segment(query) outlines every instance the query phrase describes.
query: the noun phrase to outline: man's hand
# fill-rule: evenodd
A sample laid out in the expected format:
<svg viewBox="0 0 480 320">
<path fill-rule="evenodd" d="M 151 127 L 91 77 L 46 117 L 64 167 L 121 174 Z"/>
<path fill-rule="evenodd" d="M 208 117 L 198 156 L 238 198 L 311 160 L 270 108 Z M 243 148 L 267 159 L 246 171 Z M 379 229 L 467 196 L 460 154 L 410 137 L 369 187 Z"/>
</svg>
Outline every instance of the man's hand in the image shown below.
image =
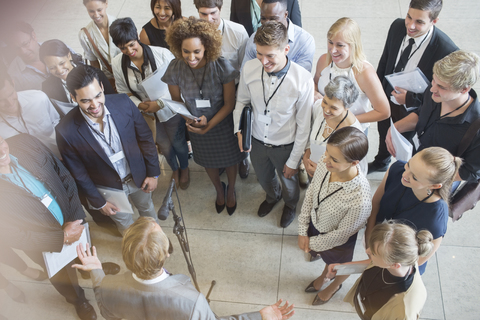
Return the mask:
<svg viewBox="0 0 480 320">
<path fill-rule="evenodd" d="M 396 151 L 393 144 L 391 134 L 391 128 L 389 128 L 387 132 L 386 138 L 385 140 L 387 149 L 390 154 L 394 157 L 396 157 Z"/>
<path fill-rule="evenodd" d="M 301 250 L 307 253 L 311 252 L 310 251 L 309 246 L 309 237 L 307 236 L 303 236 L 299 235 L 298 238 L 298 245 Z"/>
<path fill-rule="evenodd" d="M 116 214 L 116 211 L 117 213 L 119 209 L 114 205 L 111 203 L 107 201 L 104 207 L 99 210 L 101 213 L 107 216 L 111 216 Z"/>
<path fill-rule="evenodd" d="M 284 167 L 283 171 L 284 177 L 288 179 L 294 176 L 298 171 L 298 169 L 293 169 L 289 167 L 285 164 Z"/>
<path fill-rule="evenodd" d="M 249 150 L 243 150 L 243 136 L 240 130 L 238 133 L 237 131 L 237 137 L 240 151 L 243 152 L 249 152 L 251 151 L 251 147 Z"/>
<path fill-rule="evenodd" d="M 259 311 L 263 320 L 283 320 L 291 318 L 294 314 L 296 312 L 292 309 L 295 307 L 293 303 L 290 307 L 288 301 L 282 306 L 279 305 L 282 303 L 282 299 L 281 299 L 275 304 L 264 308 Z"/>
<path fill-rule="evenodd" d="M 395 97 L 396 101 L 401 105 L 405 104 L 406 100 L 406 96 L 407 90 L 397 87 L 395 87 L 395 91 L 394 89 L 391 94 Z"/>
<path fill-rule="evenodd" d="M 146 109 L 143 109 L 144 112 L 149 113 L 154 113 L 160 110 L 160 108 L 157 103 L 156 101 L 148 101 L 143 103 L 148 106 L 147 107 Z"/>
<path fill-rule="evenodd" d="M 71 244 L 79 240 L 84 228 L 85 227 L 81 224 L 84 220 L 80 219 L 75 221 L 66 222 L 63 227 L 64 235 L 64 243 L 67 244 Z"/>
<path fill-rule="evenodd" d="M 154 191 L 155 190 L 157 186 L 158 180 L 152 177 L 146 177 L 141 187 L 142 191 L 146 193 L 150 193 Z"/>
<path fill-rule="evenodd" d="M 84 251 L 83 246 L 81 243 L 77 246 L 76 250 L 77 250 L 78 257 L 82 263 L 83 264 L 73 264 L 71 267 L 76 268 L 81 270 L 90 272 L 91 270 L 98 269 L 102 269 L 102 265 L 99 259 L 98 260 L 96 249 L 94 245 L 92 248 L 92 252 L 90 252 L 90 248 L 88 243 L 86 243 L 86 251 Z M 93 256 L 92 254 L 93 251 Z"/>
</svg>

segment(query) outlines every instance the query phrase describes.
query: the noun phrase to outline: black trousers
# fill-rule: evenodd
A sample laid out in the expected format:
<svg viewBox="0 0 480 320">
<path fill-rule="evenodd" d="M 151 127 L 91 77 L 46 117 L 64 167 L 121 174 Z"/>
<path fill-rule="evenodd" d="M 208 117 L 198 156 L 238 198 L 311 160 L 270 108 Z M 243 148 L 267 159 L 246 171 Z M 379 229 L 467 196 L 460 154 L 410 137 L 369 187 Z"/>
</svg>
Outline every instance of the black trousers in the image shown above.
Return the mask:
<svg viewBox="0 0 480 320">
<path fill-rule="evenodd" d="M 385 141 L 387 133 L 390 127 L 390 118 L 377 122 L 378 131 L 379 135 L 379 149 L 377 154 L 375 157 L 374 162 L 379 164 L 388 165 L 391 159 L 391 156 L 387 149 Z M 391 113 L 391 118 L 394 123 L 404 118 L 411 113 L 406 110 L 404 106 L 400 106 L 393 103 L 389 100 Z M 414 137 L 416 131 L 410 131 L 402 134 L 409 142 L 413 144 L 412 138 Z"/>
<path fill-rule="evenodd" d="M 74 261 L 72 261 L 59 271 L 59 272 L 49 279 L 51 283 L 60 294 L 65 297 L 67 302 L 73 304 L 86 300 L 84 290 L 79 286 L 77 274 L 76 269 L 71 267 Z M 46 270 L 46 269 L 42 253 L 40 252 L 25 251 L 26 254 L 36 263 Z"/>
</svg>

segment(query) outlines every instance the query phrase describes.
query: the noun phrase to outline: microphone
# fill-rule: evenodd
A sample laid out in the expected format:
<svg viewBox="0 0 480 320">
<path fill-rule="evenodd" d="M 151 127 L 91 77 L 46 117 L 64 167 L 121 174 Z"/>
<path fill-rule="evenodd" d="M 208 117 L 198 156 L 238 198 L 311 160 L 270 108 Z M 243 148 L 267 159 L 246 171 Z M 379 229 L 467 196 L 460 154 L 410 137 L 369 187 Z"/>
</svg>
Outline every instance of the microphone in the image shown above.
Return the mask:
<svg viewBox="0 0 480 320">
<path fill-rule="evenodd" d="M 169 203 L 171 202 L 171 198 L 172 194 L 175 184 L 175 180 L 173 179 L 172 178 L 171 184 L 164 198 L 162 206 L 160 208 L 157 213 L 158 219 L 162 220 L 166 220 L 168 218 L 170 209 Z"/>
</svg>

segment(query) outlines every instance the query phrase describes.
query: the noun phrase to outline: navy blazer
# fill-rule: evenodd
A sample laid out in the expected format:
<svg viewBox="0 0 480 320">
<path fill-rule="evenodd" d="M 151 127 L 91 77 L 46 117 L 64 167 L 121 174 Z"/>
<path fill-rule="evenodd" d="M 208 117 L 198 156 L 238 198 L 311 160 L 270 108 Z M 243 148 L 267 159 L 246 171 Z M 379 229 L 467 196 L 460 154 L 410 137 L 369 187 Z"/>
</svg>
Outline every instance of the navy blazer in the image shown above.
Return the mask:
<svg viewBox="0 0 480 320">
<path fill-rule="evenodd" d="M 390 27 L 384 49 L 377 68 L 377 74 L 381 82 L 387 97 L 390 97 L 393 89 L 384 76 L 394 73 L 397 56 L 404 38 L 406 34 L 405 19 L 396 19 Z M 449 54 L 459 49 L 451 39 L 441 30 L 434 26 L 432 36 L 429 43 L 424 52 L 417 66 L 425 75 L 429 81 L 432 81 L 433 69 L 434 63 Z M 408 91 L 406 98 L 406 103 L 407 107 L 420 107 L 423 100 L 423 94 L 415 94 Z"/>
<path fill-rule="evenodd" d="M 86 196 L 93 207 L 102 207 L 106 202 L 97 190 L 96 185 L 118 189 L 122 189 L 121 179 L 108 157 L 95 138 L 81 112 L 78 105 L 64 117 L 56 127 L 56 134 L 57 144 L 63 160 L 75 179 L 82 195 Z M 140 188 L 145 178 L 158 176 L 160 172 L 157 150 L 153 140 L 152 133 L 138 109 L 126 94 L 105 95 L 105 105 L 108 109 L 116 126 L 129 167 L 135 184 Z"/>
<path fill-rule="evenodd" d="M 250 6 L 251 0 L 231 0 L 231 7 L 230 20 L 243 25 L 248 33 L 249 37 L 253 34 L 252 17 L 251 19 Z M 287 5 L 288 17 L 296 26 L 302 27 L 301 18 L 301 14 L 299 6 L 298 0 L 287 0 Z"/>
<path fill-rule="evenodd" d="M 50 211 L 42 203 L 38 198 L 24 189 L 6 180 L 0 179 L 0 204 L 0 215 L 1 219 L 0 230 L 2 245 L 8 245 L 13 248 L 29 251 L 41 252 L 45 251 L 52 252 L 60 252 L 63 246 L 64 236 L 62 227 Z M 60 160 L 44 145 L 37 139 L 27 134 L 20 134 L 6 139 L 9 146 L 10 153 L 18 159 L 19 164 L 44 184 L 51 192 L 61 209 L 64 223 L 86 218 L 79 199 L 75 181 Z"/>
</svg>

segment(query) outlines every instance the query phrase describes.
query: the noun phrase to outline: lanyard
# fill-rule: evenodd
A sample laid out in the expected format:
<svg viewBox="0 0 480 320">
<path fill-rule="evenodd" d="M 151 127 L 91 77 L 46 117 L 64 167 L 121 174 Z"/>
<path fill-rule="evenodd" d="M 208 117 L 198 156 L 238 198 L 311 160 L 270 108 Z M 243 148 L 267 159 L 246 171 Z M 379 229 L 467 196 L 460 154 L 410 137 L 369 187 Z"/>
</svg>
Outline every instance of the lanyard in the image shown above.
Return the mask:
<svg viewBox="0 0 480 320">
<path fill-rule="evenodd" d="M 341 123 L 343 123 L 346 118 L 347 118 L 349 111 L 348 109 L 347 112 L 343 119 L 339 122 L 335 128 L 323 141 L 324 142 L 326 142 L 335 131 L 337 130 Z M 319 134 L 324 122 L 325 122 L 325 118 L 324 118 L 316 135 L 315 140 L 317 140 Z"/>
<path fill-rule="evenodd" d="M 189 65 L 189 70 L 191 71 L 193 78 L 195 82 L 199 88 L 199 90 L 200 96 L 202 100 L 204 99 L 203 94 L 202 88 L 203 86 L 205 75 L 206 70 L 208 63 L 204 66 L 204 69 L 201 83 L 199 84 L 196 79 L 192 69 Z"/>
<path fill-rule="evenodd" d="M 408 211 L 412 209 L 418 205 L 424 202 L 428 199 L 433 195 L 433 191 L 432 193 L 420 201 L 409 207 L 398 212 L 398 214 L 402 213 L 403 212 Z M 398 205 L 403 197 L 407 188 L 408 187 L 404 187 L 403 191 L 400 197 L 395 205 L 393 215 L 392 213 L 391 219 L 394 219 L 397 214 Z"/>
<path fill-rule="evenodd" d="M 17 168 L 13 165 L 11 165 L 11 167 L 15 172 L 16 174 L 23 186 L 26 191 L 36 198 L 41 199 L 35 195 L 26 185 L 18 172 Z"/>
<path fill-rule="evenodd" d="M 323 187 L 324 182 L 328 174 L 328 170 L 323 178 L 319 191 L 317 197 L 318 200 L 316 201 L 318 202 L 317 207 L 313 210 L 317 211 L 319 208 L 320 204 L 328 198 L 333 195 L 339 191 L 343 189 L 343 186 L 336 190 L 326 196 L 321 200 L 320 199 L 320 194 Z"/>
<path fill-rule="evenodd" d="M 262 68 L 261 80 L 262 82 L 263 95 L 265 106 L 264 115 L 266 115 L 268 106 L 269 103 L 276 93 L 288 74 L 289 68 L 287 70 L 280 83 L 274 91 L 272 95 L 270 96 L 268 100 L 266 100 L 265 94 L 264 75 L 264 68 Z"/>
<path fill-rule="evenodd" d="M 430 29 L 425 37 L 413 52 L 408 57 L 406 63 L 405 61 L 405 66 L 413 55 L 417 52 L 428 37 L 431 29 Z M 402 56 L 403 52 L 406 48 L 404 48 L 400 53 L 400 57 Z M 406 37 L 405 35 L 403 42 L 405 42 Z M 400 62 L 400 59 L 399 60 Z M 398 65 L 398 62 L 397 63 Z M 395 66 L 396 68 L 396 65 Z"/>
<path fill-rule="evenodd" d="M 109 141 L 106 140 L 105 135 L 100 133 L 87 121 L 88 126 L 91 128 L 94 133 L 98 136 L 109 146 L 111 150 L 114 154 L 116 153 L 114 149 L 111 144 L 112 144 L 112 134 L 110 122 L 110 118 L 108 116 L 107 118 L 107 122 L 109 134 Z"/>
<path fill-rule="evenodd" d="M 19 133 L 19 134 L 23 133 L 25 133 L 20 131 L 12 125 L 0 114 L 0 116 L 7 125 Z M 27 134 L 30 134 L 29 130 L 26 125 L 26 123 L 24 119 L 22 114 L 21 113 L 21 109 L 20 112 L 19 116 L 22 122 L 24 127 L 27 132 Z"/>
<path fill-rule="evenodd" d="M 442 116 L 441 116 L 430 124 L 429 123 L 433 113 L 438 105 L 438 103 L 435 107 L 430 114 L 427 120 L 425 128 L 422 131 L 418 136 L 419 138 L 424 135 L 425 131 L 426 131 L 436 122 L 445 118 L 449 115 L 460 109 L 466 105 L 470 99 L 470 95 L 468 94 L 466 101 L 461 105 L 452 111 L 447 113 Z"/>
</svg>

